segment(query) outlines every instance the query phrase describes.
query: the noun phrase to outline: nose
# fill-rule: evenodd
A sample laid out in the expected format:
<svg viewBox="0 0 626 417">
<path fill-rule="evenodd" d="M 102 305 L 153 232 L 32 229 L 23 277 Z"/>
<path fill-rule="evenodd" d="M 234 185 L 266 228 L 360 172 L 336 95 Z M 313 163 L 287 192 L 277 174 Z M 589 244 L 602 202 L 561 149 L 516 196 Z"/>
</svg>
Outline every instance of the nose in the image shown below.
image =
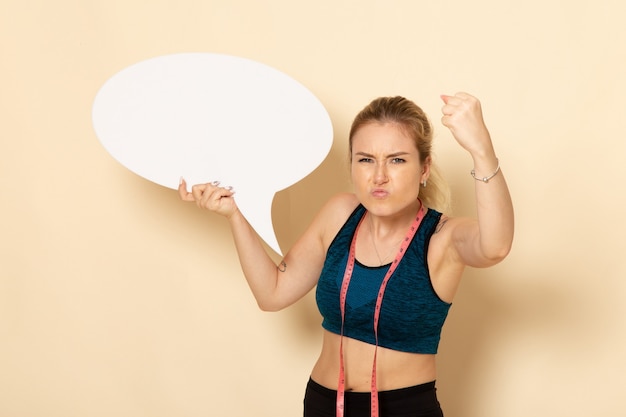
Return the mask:
<svg viewBox="0 0 626 417">
<path fill-rule="evenodd" d="M 376 164 L 376 166 L 374 176 L 374 183 L 377 184 L 383 184 L 387 182 L 388 180 L 387 170 L 385 164 Z"/>
</svg>

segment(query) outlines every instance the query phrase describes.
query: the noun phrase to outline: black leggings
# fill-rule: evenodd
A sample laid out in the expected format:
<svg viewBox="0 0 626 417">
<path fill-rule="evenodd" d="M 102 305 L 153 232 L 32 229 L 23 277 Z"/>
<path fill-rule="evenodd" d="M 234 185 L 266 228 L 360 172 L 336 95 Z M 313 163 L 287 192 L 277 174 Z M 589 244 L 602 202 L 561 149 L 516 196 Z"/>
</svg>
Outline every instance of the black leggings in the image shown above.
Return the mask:
<svg viewBox="0 0 626 417">
<path fill-rule="evenodd" d="M 436 395 L 435 381 L 411 387 L 379 392 L 379 417 L 444 417 Z M 336 417 L 336 401 L 337 391 L 324 387 L 309 379 L 306 389 L 304 401 L 304 417 Z M 370 417 L 371 397 L 370 392 L 345 392 L 344 405 L 344 417 Z"/>
</svg>

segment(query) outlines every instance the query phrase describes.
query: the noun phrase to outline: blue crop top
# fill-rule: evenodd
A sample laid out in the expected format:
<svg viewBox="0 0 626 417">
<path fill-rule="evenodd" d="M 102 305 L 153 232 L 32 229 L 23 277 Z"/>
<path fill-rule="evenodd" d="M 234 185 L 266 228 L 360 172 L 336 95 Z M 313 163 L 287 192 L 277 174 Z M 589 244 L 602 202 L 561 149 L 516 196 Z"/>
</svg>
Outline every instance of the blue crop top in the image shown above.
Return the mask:
<svg viewBox="0 0 626 417">
<path fill-rule="evenodd" d="M 402 259 L 398 265 L 386 288 L 381 308 L 378 329 L 378 346 L 395 350 L 416 353 L 433 354 L 437 352 L 441 331 L 451 305 L 440 299 L 435 292 L 430 279 L 426 257 L 429 242 L 442 214 L 429 209 Z M 366 211 L 360 204 L 350 216 L 329 246 L 324 266 L 317 285 L 316 298 L 318 308 L 323 318 L 322 327 L 336 334 L 341 334 L 340 292 L 351 243 L 357 224 Z M 374 324 L 374 312 L 378 291 L 390 264 L 379 267 L 370 267 L 360 264 L 357 259 L 347 294 L 344 329 L 344 336 L 375 345 Z"/>
</svg>

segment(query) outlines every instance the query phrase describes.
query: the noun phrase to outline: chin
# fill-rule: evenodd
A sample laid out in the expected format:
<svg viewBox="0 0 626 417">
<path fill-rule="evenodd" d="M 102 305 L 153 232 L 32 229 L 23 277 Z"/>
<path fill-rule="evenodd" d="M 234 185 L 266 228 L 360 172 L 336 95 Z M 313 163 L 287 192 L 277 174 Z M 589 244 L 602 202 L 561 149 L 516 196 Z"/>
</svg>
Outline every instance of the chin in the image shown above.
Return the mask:
<svg viewBox="0 0 626 417">
<path fill-rule="evenodd" d="M 406 199 L 399 200 L 387 198 L 385 199 L 379 199 L 371 198 L 363 202 L 363 205 L 373 214 L 382 217 L 396 215 L 408 210 L 412 212 L 418 210 L 420 205 L 416 197 L 414 200 L 404 200 Z"/>
<path fill-rule="evenodd" d="M 379 216 L 386 216 L 391 215 L 396 213 L 402 209 L 402 205 L 398 203 L 398 202 L 388 198 L 383 199 L 370 197 L 367 199 L 361 202 L 366 208 L 369 211 L 373 214 Z"/>
</svg>

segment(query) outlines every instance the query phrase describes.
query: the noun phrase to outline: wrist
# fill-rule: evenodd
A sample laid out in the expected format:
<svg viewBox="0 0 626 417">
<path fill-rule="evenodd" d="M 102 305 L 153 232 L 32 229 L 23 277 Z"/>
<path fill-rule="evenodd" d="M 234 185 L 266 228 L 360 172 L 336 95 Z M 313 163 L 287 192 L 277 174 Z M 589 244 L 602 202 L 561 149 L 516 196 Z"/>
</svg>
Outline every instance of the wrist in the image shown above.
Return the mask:
<svg viewBox="0 0 626 417">
<path fill-rule="evenodd" d="M 471 157 L 475 166 L 480 165 L 487 165 L 487 169 L 488 167 L 495 168 L 497 159 L 496 152 L 490 141 L 483 146 L 478 147 L 469 151 Z"/>
<path fill-rule="evenodd" d="M 235 208 L 231 213 L 226 215 L 227 220 L 232 223 L 240 220 L 243 219 L 243 216 L 238 207 L 235 207 Z"/>
<path fill-rule="evenodd" d="M 480 154 L 472 154 L 474 165 L 473 169 L 470 171 L 470 175 L 477 181 L 486 183 L 497 175 L 500 171 L 500 162 L 496 155 L 492 147 L 491 149 L 490 149 Z"/>
</svg>

